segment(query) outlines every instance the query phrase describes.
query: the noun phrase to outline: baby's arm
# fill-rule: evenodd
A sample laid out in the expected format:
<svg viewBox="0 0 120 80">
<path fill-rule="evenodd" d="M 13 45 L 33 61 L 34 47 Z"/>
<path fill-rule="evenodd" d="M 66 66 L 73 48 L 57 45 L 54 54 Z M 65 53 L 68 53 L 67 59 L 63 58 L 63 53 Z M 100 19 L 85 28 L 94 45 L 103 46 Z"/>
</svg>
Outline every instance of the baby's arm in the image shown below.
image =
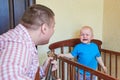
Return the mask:
<svg viewBox="0 0 120 80">
<path fill-rule="evenodd" d="M 58 54 L 58 57 L 65 57 L 70 58 L 74 58 L 71 53 L 66 53 L 68 54 Z"/>
<path fill-rule="evenodd" d="M 100 65 L 104 71 L 106 73 L 107 73 L 107 69 L 103 62 L 101 57 L 97 57 L 97 60 Z"/>
</svg>

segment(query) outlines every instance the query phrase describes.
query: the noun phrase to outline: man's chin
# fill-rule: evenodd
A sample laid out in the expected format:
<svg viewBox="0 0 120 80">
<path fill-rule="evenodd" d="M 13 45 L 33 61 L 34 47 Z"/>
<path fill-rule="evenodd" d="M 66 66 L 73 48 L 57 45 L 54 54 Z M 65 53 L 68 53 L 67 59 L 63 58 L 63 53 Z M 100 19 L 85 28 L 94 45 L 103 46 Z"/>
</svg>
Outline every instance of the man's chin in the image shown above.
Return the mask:
<svg viewBox="0 0 120 80">
<path fill-rule="evenodd" d="M 40 45 L 44 45 L 49 43 L 49 41 L 44 41 L 44 42 L 37 44 Z"/>
</svg>

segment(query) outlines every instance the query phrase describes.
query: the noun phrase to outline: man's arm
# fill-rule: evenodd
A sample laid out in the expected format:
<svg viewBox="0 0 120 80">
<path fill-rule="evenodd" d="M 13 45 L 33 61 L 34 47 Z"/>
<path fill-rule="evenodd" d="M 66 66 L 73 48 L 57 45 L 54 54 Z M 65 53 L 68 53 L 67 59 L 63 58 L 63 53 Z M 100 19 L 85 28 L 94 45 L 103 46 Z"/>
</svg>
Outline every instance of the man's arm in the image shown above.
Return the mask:
<svg viewBox="0 0 120 80">
<path fill-rule="evenodd" d="M 4 44 L 0 46 L 1 51 L 0 52 L 0 80 L 31 80 L 25 73 L 25 67 L 21 65 L 23 64 L 23 65 L 25 64 L 26 66 L 27 58 L 29 57 L 25 57 L 29 55 L 25 54 L 26 47 L 22 46 L 21 44 L 17 44 L 9 41 L 10 42 L 7 42 L 1 41 L 1 44 Z"/>
<path fill-rule="evenodd" d="M 23 74 L 22 70 L 23 69 L 18 66 L 4 65 L 6 66 L 0 66 L 0 80 L 32 80 L 28 77 L 24 75 L 26 74 Z"/>
</svg>

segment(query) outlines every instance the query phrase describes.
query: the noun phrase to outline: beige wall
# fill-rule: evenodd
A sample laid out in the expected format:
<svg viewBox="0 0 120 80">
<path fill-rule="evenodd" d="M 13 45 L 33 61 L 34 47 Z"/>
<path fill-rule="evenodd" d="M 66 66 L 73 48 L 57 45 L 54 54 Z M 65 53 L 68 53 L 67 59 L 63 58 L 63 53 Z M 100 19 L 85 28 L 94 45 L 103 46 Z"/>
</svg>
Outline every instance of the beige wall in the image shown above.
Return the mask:
<svg viewBox="0 0 120 80">
<path fill-rule="evenodd" d="M 103 46 L 104 48 L 116 51 L 119 51 L 120 53 L 120 0 L 104 0 L 104 9 L 103 24 Z"/>
<path fill-rule="evenodd" d="M 95 38 L 100 39 L 104 42 L 103 43 L 102 47 L 108 49 L 120 52 L 120 47 L 119 49 L 120 43 L 120 31 L 120 0 L 36 0 L 38 4 L 42 4 L 47 6 L 52 9 L 55 13 L 56 23 L 55 28 L 55 32 L 52 38 L 51 39 L 49 44 L 43 46 L 39 46 L 38 50 L 40 54 L 40 65 L 44 61 L 46 57 L 46 53 L 49 49 L 48 50 L 48 46 L 50 43 L 62 40 L 77 37 L 79 37 L 79 29 L 84 25 L 89 25 L 93 27 Z M 114 68 L 114 66 L 111 67 Z M 113 72 L 112 74 L 114 74 Z"/>
<path fill-rule="evenodd" d="M 103 14 L 103 0 L 37 0 L 35 1 L 39 4 L 42 4 L 47 6 L 53 10 L 55 14 L 56 23 L 55 28 L 55 32 L 51 39 L 49 44 L 48 44 L 44 46 L 39 46 L 40 60 L 41 60 L 45 59 L 46 53 L 49 49 L 48 50 L 48 46 L 50 43 L 58 41 L 71 38 L 79 37 L 79 31 L 81 27 L 81 26 L 86 25 L 91 25 L 89 26 L 93 27 L 94 33 L 94 37 L 98 39 L 101 39 L 102 41 L 102 36 Z"/>
</svg>

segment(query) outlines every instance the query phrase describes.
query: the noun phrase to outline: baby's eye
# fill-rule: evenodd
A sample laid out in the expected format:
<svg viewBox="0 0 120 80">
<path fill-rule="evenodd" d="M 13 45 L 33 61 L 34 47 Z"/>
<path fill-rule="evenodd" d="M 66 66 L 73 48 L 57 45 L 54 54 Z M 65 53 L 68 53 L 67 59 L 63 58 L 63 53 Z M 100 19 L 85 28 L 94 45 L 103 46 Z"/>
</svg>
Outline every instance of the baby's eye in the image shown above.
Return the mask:
<svg viewBox="0 0 120 80">
<path fill-rule="evenodd" d="M 81 34 L 80 36 L 85 36 L 85 34 Z"/>
<path fill-rule="evenodd" d="M 79 36 L 89 36 L 89 34 L 82 34 Z"/>
<path fill-rule="evenodd" d="M 89 34 L 86 34 L 86 36 L 89 36 Z"/>
</svg>

